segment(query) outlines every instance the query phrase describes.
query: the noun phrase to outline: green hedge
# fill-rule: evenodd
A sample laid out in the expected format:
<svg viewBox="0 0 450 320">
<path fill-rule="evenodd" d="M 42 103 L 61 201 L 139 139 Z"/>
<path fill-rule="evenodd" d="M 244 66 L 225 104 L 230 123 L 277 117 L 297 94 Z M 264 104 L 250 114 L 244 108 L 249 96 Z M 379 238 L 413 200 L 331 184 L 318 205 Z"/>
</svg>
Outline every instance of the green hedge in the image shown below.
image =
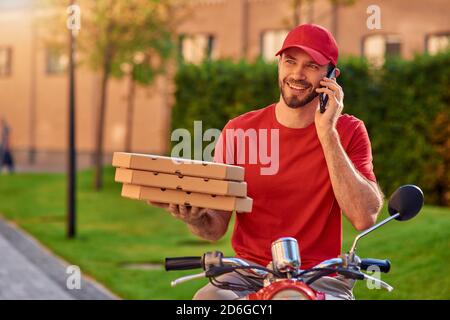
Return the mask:
<svg viewBox="0 0 450 320">
<path fill-rule="evenodd" d="M 450 206 L 450 51 L 435 56 L 419 55 L 411 60 L 388 60 L 381 69 L 372 69 L 365 60 L 358 58 L 348 58 L 340 60 L 339 67 L 342 71 L 339 81 L 345 92 L 345 112 L 356 116 L 364 121 L 371 137 L 376 175 L 384 192 L 389 195 L 401 184 L 412 183 L 421 186 L 425 193 L 427 203 Z M 186 128 L 192 131 L 194 120 L 203 120 L 203 130 L 210 128 L 222 128 L 229 119 L 245 112 L 263 107 L 278 100 L 279 94 L 277 82 L 277 65 L 258 61 L 253 63 L 225 61 L 205 61 L 202 65 L 181 64 L 176 77 L 176 103 L 173 110 L 172 128 Z"/>
</svg>

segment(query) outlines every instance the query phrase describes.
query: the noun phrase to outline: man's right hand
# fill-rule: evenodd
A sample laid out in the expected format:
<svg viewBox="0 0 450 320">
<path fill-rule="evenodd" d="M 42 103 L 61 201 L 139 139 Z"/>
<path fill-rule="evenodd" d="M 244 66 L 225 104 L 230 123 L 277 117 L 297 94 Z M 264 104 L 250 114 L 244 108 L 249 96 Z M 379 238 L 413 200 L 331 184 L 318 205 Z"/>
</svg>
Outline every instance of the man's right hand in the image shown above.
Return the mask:
<svg viewBox="0 0 450 320">
<path fill-rule="evenodd" d="M 174 204 L 166 204 L 147 201 L 148 204 L 162 208 L 171 213 L 172 216 L 185 222 L 192 233 L 208 241 L 217 241 L 226 233 L 232 212 L 215 210 Z"/>
<path fill-rule="evenodd" d="M 203 208 L 187 206 L 185 205 L 169 204 L 147 201 L 148 205 L 156 206 L 162 208 L 171 213 L 172 216 L 176 218 L 181 220 L 190 225 L 197 225 L 202 219 L 206 215 L 207 209 Z"/>
</svg>

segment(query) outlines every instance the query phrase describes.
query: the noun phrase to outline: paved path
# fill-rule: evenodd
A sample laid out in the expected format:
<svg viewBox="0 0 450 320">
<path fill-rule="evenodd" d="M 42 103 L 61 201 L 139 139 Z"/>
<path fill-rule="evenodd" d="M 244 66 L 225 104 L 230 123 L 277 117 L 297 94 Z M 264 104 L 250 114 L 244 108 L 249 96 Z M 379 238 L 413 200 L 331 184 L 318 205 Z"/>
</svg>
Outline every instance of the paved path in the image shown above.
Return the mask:
<svg viewBox="0 0 450 320">
<path fill-rule="evenodd" d="M 75 289 L 69 290 L 67 287 L 67 280 L 70 275 L 66 273 L 68 264 L 53 255 L 32 238 L 13 225 L 0 218 L 0 299 L 46 299 L 69 300 L 75 299 L 80 300 L 103 300 L 116 299 L 116 297 L 98 284 L 82 275 L 81 282 L 81 289 Z"/>
</svg>

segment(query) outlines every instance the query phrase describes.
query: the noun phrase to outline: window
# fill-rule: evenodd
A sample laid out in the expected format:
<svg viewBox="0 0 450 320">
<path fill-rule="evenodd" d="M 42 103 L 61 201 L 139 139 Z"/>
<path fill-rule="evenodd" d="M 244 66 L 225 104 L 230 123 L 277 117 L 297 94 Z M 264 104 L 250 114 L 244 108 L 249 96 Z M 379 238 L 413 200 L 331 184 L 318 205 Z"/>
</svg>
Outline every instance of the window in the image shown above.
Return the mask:
<svg viewBox="0 0 450 320">
<path fill-rule="evenodd" d="M 290 30 L 270 30 L 262 33 L 261 38 L 261 42 L 260 46 L 261 50 L 261 57 L 266 61 L 272 61 L 276 59 L 275 55 L 281 48 L 285 38 Z"/>
<path fill-rule="evenodd" d="M 447 50 L 450 49 L 450 32 L 441 32 L 443 33 L 430 34 L 426 36 L 425 41 L 425 46 L 426 52 L 430 53 L 431 54 L 435 54 L 441 51 Z"/>
<path fill-rule="evenodd" d="M 215 59 L 216 57 L 215 40 L 214 36 L 210 35 L 200 34 L 195 35 L 184 35 L 180 36 L 180 51 L 182 59 L 187 62 L 192 63 L 199 63 L 206 59 Z"/>
<path fill-rule="evenodd" d="M 10 75 L 11 73 L 12 56 L 12 52 L 11 48 L 0 47 L 0 77 L 6 77 Z"/>
<path fill-rule="evenodd" d="M 379 34 L 363 38 L 362 47 L 362 55 L 368 59 L 368 61 L 376 66 L 380 66 L 383 65 L 386 57 L 392 57 L 401 55 L 401 44 L 400 37 L 396 35 L 381 35 Z"/>
<path fill-rule="evenodd" d="M 52 47 L 48 47 L 50 48 L 47 48 L 46 61 L 46 70 L 48 74 L 57 74 L 65 72 L 67 68 L 68 64 L 68 55 L 61 49 Z"/>
</svg>

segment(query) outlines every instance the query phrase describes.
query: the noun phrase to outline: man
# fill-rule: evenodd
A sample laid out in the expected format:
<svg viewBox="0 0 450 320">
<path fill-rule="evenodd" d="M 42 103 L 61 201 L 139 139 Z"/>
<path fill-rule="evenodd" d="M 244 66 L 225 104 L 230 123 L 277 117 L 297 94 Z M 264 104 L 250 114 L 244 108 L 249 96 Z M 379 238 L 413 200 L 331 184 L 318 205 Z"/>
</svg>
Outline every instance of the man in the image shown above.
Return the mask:
<svg viewBox="0 0 450 320">
<path fill-rule="evenodd" d="M 303 269 L 310 268 L 323 260 L 336 257 L 340 254 L 342 233 L 341 222 L 341 210 L 357 230 L 363 230 L 373 225 L 383 204 L 383 196 L 377 184 L 373 169 L 370 142 L 363 122 L 352 116 L 342 114 L 344 93 L 335 78 L 329 79 L 325 77 L 329 68 L 337 66 L 338 48 L 335 40 L 329 31 L 317 25 L 303 24 L 293 29 L 287 36 L 279 53 L 278 77 L 281 96 L 277 103 L 261 109 L 249 112 L 229 121 L 222 132 L 221 141 L 216 147 L 215 161 L 225 162 L 225 155 L 230 149 L 235 147 L 236 141 L 226 141 L 225 130 L 230 129 L 279 129 L 279 171 L 273 175 L 264 175 L 260 173 L 261 164 L 244 164 L 246 181 L 248 185 L 248 195 L 254 200 L 252 213 L 237 213 L 232 242 L 236 256 L 251 262 L 266 266 L 271 259 L 270 248 L 271 242 L 281 237 L 295 237 L 299 244 Z M 184 206 L 155 204 L 167 209 L 175 217 L 184 221 L 192 233 L 211 241 L 219 240 L 227 230 L 232 213 L 198 208 L 188 208 Z M 323 278 L 315 282 L 312 287 L 339 299 L 352 299 L 353 281 L 339 276 Z M 235 299 L 249 293 L 221 290 L 209 284 L 196 293 L 194 299 Z M 319 93 L 329 96 L 324 114 L 319 111 Z M 239 275 L 227 273 L 219 280 L 241 283 Z M 341 72 L 336 68 L 336 77 Z"/>
<path fill-rule="evenodd" d="M 7 167 L 10 173 L 14 172 L 14 162 L 10 148 L 10 128 L 5 118 L 0 119 L 0 174 L 4 165 Z"/>
</svg>

